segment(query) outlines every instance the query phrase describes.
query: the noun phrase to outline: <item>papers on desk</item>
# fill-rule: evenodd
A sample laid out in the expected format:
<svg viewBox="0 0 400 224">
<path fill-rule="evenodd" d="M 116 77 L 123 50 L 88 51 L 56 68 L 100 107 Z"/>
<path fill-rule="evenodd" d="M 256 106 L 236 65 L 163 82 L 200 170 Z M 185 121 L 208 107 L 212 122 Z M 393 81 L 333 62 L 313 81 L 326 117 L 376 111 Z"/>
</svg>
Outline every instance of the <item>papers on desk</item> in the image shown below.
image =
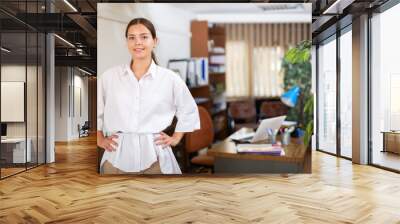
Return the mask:
<svg viewBox="0 0 400 224">
<path fill-rule="evenodd" d="M 273 155 L 280 156 L 284 155 L 284 151 L 280 144 L 237 144 L 236 147 L 237 152 L 239 153 L 254 154 L 258 154 Z"/>
<path fill-rule="evenodd" d="M 297 124 L 297 122 L 293 121 L 283 121 L 282 126 L 287 127 L 296 126 Z"/>
<path fill-rule="evenodd" d="M 254 137 L 255 133 L 255 132 L 246 133 L 238 131 L 239 132 L 236 132 L 229 137 L 231 139 L 237 141 L 245 140 L 249 140 Z"/>
</svg>

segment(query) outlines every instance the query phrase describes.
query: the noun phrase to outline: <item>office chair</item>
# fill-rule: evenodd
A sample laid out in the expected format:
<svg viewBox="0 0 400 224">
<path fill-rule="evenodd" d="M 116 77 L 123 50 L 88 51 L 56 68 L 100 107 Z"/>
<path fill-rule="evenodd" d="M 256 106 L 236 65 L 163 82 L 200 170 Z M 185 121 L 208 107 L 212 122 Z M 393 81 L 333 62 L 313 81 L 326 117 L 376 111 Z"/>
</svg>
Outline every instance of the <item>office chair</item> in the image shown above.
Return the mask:
<svg viewBox="0 0 400 224">
<path fill-rule="evenodd" d="M 258 127 L 257 120 L 257 116 L 255 104 L 253 100 L 245 100 L 241 101 L 238 101 L 230 102 L 228 108 L 228 115 L 231 120 L 232 126 L 234 127 L 230 127 L 235 131 L 240 129 L 244 127 L 255 129 Z"/>
<path fill-rule="evenodd" d="M 214 135 L 213 122 L 211 117 L 207 110 L 203 106 L 198 106 L 199 113 L 200 119 L 200 129 L 190 133 L 185 133 L 184 143 L 186 155 L 185 156 L 185 170 L 187 170 L 188 161 L 191 155 L 195 153 L 198 153 L 201 149 L 208 148 L 212 145 L 214 139 Z M 190 159 L 190 164 L 198 165 L 211 168 L 213 169 L 214 163 L 214 157 L 203 154 L 198 154 Z"/>
<path fill-rule="evenodd" d="M 80 127 L 80 125 L 78 125 L 79 137 L 79 138 L 82 137 L 87 137 L 89 134 L 90 124 L 89 126 L 89 121 L 85 121 L 84 125 Z"/>
<path fill-rule="evenodd" d="M 263 101 L 260 107 L 260 119 L 270 118 L 285 115 L 287 115 L 289 108 L 279 100 L 276 100 L 272 101 Z"/>
</svg>

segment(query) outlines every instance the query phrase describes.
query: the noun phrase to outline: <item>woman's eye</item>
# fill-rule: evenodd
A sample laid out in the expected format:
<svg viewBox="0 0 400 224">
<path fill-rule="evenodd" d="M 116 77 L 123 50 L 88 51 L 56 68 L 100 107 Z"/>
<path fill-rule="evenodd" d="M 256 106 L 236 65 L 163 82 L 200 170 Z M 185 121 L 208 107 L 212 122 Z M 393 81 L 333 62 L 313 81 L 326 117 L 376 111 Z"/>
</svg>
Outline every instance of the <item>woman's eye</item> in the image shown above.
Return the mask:
<svg viewBox="0 0 400 224">
<path fill-rule="evenodd" d="M 134 37 L 130 36 L 129 38 L 128 36 L 128 40 L 134 40 Z"/>
<path fill-rule="evenodd" d="M 147 40 L 145 39 L 149 38 L 147 36 L 143 36 L 143 39 Z"/>
</svg>

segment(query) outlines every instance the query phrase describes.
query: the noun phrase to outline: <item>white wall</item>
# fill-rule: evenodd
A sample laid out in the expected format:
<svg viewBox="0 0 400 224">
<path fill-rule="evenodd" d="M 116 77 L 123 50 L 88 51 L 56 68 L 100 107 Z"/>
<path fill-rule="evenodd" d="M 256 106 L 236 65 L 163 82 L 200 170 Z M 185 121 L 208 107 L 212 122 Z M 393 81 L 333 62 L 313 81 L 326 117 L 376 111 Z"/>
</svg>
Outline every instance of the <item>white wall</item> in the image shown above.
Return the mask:
<svg viewBox="0 0 400 224">
<path fill-rule="evenodd" d="M 68 67 L 56 67 L 55 86 L 55 141 L 67 141 L 78 138 L 78 124 L 83 125 L 88 119 L 88 78 L 82 74 L 79 70 Z M 77 89 L 80 89 L 80 96 L 82 113 L 80 115 L 78 105 L 79 106 Z"/>
<path fill-rule="evenodd" d="M 81 127 L 83 125 L 85 121 L 88 121 L 88 77 L 86 76 L 81 76 L 82 73 L 80 73 L 76 74 L 77 70 L 75 70 L 74 81 L 74 86 L 75 92 L 72 94 L 76 94 L 75 95 L 71 97 L 74 98 L 74 103 L 70 104 L 74 104 L 74 108 L 71 109 L 75 111 L 73 112 L 72 113 L 71 126 L 72 128 L 70 134 L 73 138 L 77 138 L 79 137 L 78 128 L 78 123 Z M 80 89 L 80 99 L 77 91 Z M 81 107 L 81 112 L 80 114 L 79 107 Z"/>
<path fill-rule="evenodd" d="M 29 82 L 29 87 L 35 86 L 35 88 L 27 88 L 27 106 L 31 107 L 27 109 L 28 131 L 28 138 L 31 133 L 36 133 L 36 122 L 37 118 L 36 111 L 37 103 L 36 94 L 36 79 L 32 77 L 36 77 L 36 66 L 29 66 L 25 67 L 25 65 L 2 65 L 1 70 L 1 81 L 11 81 L 26 82 L 25 78 L 26 74 Z M 25 137 L 25 130 L 26 122 L 7 122 L 7 137 Z M 6 110 L 9 108 L 2 108 L 2 110 Z"/>
<path fill-rule="evenodd" d="M 26 83 L 25 74 L 26 76 L 26 68 L 28 72 L 28 74 L 32 74 L 33 67 L 31 66 L 25 67 L 25 65 L 2 65 L 1 70 L 1 81 L 4 82 L 13 82 L 17 81 L 18 82 L 22 82 Z M 7 122 L 7 133 L 8 137 L 25 137 L 25 123 L 23 122 Z M 9 110 L 9 108 L 1 108 L 2 112 L 4 110 Z M 2 96 L 2 98 L 3 98 L 8 96 Z M 21 109 L 24 111 L 24 108 Z M 35 69 L 35 73 L 36 75 L 36 71 Z"/>
<path fill-rule="evenodd" d="M 67 122 L 68 116 L 68 106 L 69 108 L 68 99 L 69 99 L 68 92 L 68 86 L 70 82 L 68 74 L 68 67 L 56 67 L 55 70 L 55 141 L 68 141 L 68 126 Z"/>
<path fill-rule="evenodd" d="M 33 66 L 29 65 L 27 66 L 19 64 L 3 64 L 1 67 L 1 82 L 24 82 L 26 86 L 26 107 L 23 105 L 19 112 L 23 114 L 26 112 L 27 120 L 20 122 L 6 122 L 7 126 L 7 137 L 14 138 L 12 137 L 22 138 L 26 135 L 30 142 L 32 161 L 36 162 L 37 154 L 38 152 L 39 163 L 44 163 L 44 144 L 45 146 L 44 137 L 44 111 L 43 113 L 44 105 L 44 85 L 43 81 L 44 75 L 41 67 Z M 15 110 L 16 108 L 5 107 L 2 102 L 3 107 L 0 109 L 4 112 L 6 111 L 9 113 L 17 113 L 17 111 L 9 111 L 11 110 Z M 2 98 L 7 98 L 7 96 L 2 95 Z"/>
<path fill-rule="evenodd" d="M 157 35 L 159 39 L 159 44 L 156 48 L 156 55 L 161 66 L 166 66 L 169 59 L 182 58 L 186 58 L 190 57 L 190 21 L 195 18 L 195 14 L 173 7 L 168 4 L 138 3 L 98 3 L 97 7 L 98 11 L 97 22 L 97 47 L 98 51 L 97 58 L 97 70 L 98 74 L 102 74 L 107 69 L 113 66 L 125 63 L 129 63 L 130 59 L 130 55 L 126 47 L 125 30 L 129 21 L 137 17 L 144 17 L 150 20 L 155 26 Z"/>
</svg>

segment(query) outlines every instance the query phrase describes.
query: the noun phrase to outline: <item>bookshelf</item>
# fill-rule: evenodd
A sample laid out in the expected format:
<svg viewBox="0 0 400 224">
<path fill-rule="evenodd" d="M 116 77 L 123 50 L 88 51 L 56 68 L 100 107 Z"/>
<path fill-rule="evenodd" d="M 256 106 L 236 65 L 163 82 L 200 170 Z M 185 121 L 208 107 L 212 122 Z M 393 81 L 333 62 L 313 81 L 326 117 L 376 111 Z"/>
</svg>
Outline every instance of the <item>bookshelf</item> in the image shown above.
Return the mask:
<svg viewBox="0 0 400 224">
<path fill-rule="evenodd" d="M 225 29 L 220 26 L 209 26 L 208 21 L 191 21 L 191 31 L 192 35 L 191 42 L 191 57 L 207 57 L 209 62 L 208 66 L 209 82 L 207 86 L 191 88 L 192 95 L 196 98 L 208 98 L 209 102 L 205 104 L 210 113 L 213 120 L 215 136 L 215 140 L 223 140 L 228 134 L 228 127 L 225 91 L 226 89 L 226 84 L 225 80 L 226 76 L 225 71 Z"/>
</svg>

